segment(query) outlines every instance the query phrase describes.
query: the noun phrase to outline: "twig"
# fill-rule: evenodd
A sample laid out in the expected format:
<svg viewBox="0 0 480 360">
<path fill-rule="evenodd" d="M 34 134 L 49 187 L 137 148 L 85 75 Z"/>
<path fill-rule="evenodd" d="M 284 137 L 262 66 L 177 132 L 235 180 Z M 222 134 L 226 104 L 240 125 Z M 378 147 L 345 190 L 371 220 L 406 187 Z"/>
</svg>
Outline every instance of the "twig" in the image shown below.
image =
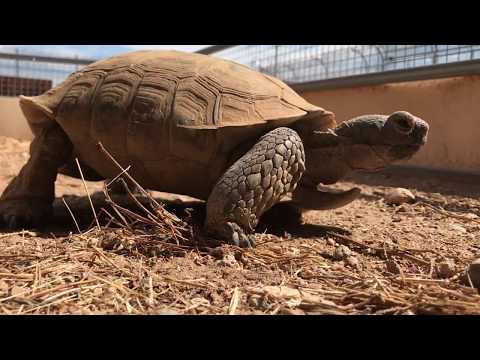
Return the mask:
<svg viewBox="0 0 480 360">
<path fill-rule="evenodd" d="M 124 174 L 130 170 L 131 166 L 130 164 L 127 168 L 126 168 L 120 173 L 110 181 L 107 184 L 106 182 L 106 186 L 107 188 L 119 178 Z"/>
<path fill-rule="evenodd" d="M 386 255 L 387 251 L 389 255 L 396 255 L 404 257 L 412 261 L 416 262 L 425 266 L 429 266 L 430 262 L 420 259 L 412 255 L 401 249 L 386 249 L 385 247 L 381 248 L 376 248 L 359 242 L 349 237 L 332 232 L 328 232 L 328 234 L 333 236 L 342 241 L 338 241 L 344 245 L 349 243 L 354 245 L 363 249 L 367 249 L 373 252 L 375 255 L 380 256 L 387 257 Z"/>
<path fill-rule="evenodd" d="M 83 174 L 78 158 L 75 158 L 75 160 L 81 176 L 81 179 L 83 183 L 87 196 L 89 200 L 90 205 L 92 209 L 93 214 L 95 218 L 96 223 L 99 231 L 101 228 L 96 214 L 95 209 L 88 190 Z"/>
<path fill-rule="evenodd" d="M 443 209 L 444 208 L 434 206 L 424 201 L 422 201 L 418 203 L 426 206 L 446 216 L 454 218 L 461 220 L 464 220 L 473 222 L 478 223 L 480 224 L 480 220 L 470 218 L 466 216 L 455 214 L 450 211 Z"/>
<path fill-rule="evenodd" d="M 101 142 L 97 142 L 97 148 L 105 155 L 118 167 L 120 171 L 124 173 L 127 178 L 133 183 L 142 194 L 149 199 L 156 209 L 161 209 L 163 214 L 170 218 L 173 222 L 178 222 L 179 220 L 177 217 L 164 210 L 162 206 L 138 183 L 115 159 L 105 148 Z"/>
<path fill-rule="evenodd" d="M 237 287 L 236 286 L 233 292 L 229 307 L 228 314 L 231 315 L 235 315 L 236 310 L 238 306 L 240 299 L 240 292 Z"/>
<path fill-rule="evenodd" d="M 81 231 L 77 221 L 74 215 L 66 201 L 64 197 L 62 197 L 62 200 L 71 216 L 75 224 L 79 234 Z"/>
</svg>

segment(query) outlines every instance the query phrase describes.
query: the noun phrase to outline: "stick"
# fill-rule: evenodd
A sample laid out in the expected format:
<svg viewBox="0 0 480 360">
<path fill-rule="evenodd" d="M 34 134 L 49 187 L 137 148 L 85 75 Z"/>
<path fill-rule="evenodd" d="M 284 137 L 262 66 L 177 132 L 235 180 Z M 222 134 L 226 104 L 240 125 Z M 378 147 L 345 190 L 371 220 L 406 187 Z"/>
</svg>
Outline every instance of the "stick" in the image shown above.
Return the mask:
<svg viewBox="0 0 480 360">
<path fill-rule="evenodd" d="M 78 158 L 75 158 L 76 163 L 80 173 L 82 180 L 87 196 L 89 200 L 90 205 L 92 209 L 93 214 L 95 218 L 96 223 L 99 231 L 101 229 L 95 210 L 95 209 L 88 190 L 86 183 L 84 179 L 83 173 L 81 169 L 80 162 L 79 164 Z"/>
<path fill-rule="evenodd" d="M 114 178 L 106 184 L 107 187 L 111 185 L 113 183 L 125 173 L 128 172 L 128 171 L 131 167 L 131 165 L 130 165 L 119 174 Z"/>
<path fill-rule="evenodd" d="M 81 231 L 79 226 L 74 215 L 64 198 L 63 196 L 62 199 L 62 200 L 71 216 L 74 222 L 79 233 L 81 234 Z"/>
<path fill-rule="evenodd" d="M 416 257 L 401 249 L 395 249 L 375 248 L 359 242 L 349 237 L 332 232 L 328 232 L 328 234 L 333 236 L 342 241 L 338 241 L 344 245 L 348 243 L 352 244 L 363 249 L 368 249 L 374 251 L 375 255 L 379 256 L 383 253 L 388 252 L 389 255 L 394 255 L 401 256 L 410 260 L 421 264 L 425 266 L 430 266 L 430 262 L 424 260 Z M 384 255 L 386 258 L 385 254 Z"/>
<path fill-rule="evenodd" d="M 236 286 L 233 292 L 232 298 L 230 302 L 228 314 L 231 315 L 235 315 L 236 310 L 238 306 L 240 299 L 240 292 Z"/>
<path fill-rule="evenodd" d="M 172 214 L 164 210 L 162 206 L 134 179 L 115 159 L 105 148 L 101 142 L 97 142 L 97 148 L 113 162 L 120 170 L 137 188 L 142 194 L 149 199 L 156 209 L 162 209 L 163 215 L 165 215 L 174 221 L 178 222 L 178 218 Z"/>
</svg>

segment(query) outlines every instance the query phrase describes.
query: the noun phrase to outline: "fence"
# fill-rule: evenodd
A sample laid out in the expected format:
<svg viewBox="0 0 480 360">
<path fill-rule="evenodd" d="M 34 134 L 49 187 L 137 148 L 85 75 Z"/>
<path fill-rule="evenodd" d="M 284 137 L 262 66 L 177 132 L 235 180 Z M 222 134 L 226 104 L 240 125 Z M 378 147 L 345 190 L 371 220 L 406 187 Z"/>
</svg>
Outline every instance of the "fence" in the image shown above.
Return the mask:
<svg viewBox="0 0 480 360">
<path fill-rule="evenodd" d="M 453 64 L 475 64 L 480 72 L 480 45 L 242 45 L 238 46 L 218 45 L 200 51 L 200 53 L 209 54 L 238 62 L 281 79 L 290 84 L 296 84 L 350 78 L 363 75 L 397 73 L 408 74 L 411 70 L 428 69 L 438 73 L 434 77 L 440 76 L 443 68 L 450 72 Z M 472 70 L 471 66 L 465 71 L 469 74 Z M 443 64 L 450 66 L 441 68 Z"/>
<path fill-rule="evenodd" d="M 32 55 L 16 53 L 0 53 L 0 96 L 37 95 L 44 92 L 63 81 L 68 75 L 84 66 L 96 60 L 85 59 L 56 57 Z"/>
<path fill-rule="evenodd" d="M 410 80 L 425 78 L 443 77 L 464 74 L 480 73 L 480 45 L 237 45 L 216 45 L 198 52 L 233 60 L 279 78 L 292 85 L 306 85 L 321 82 L 323 86 L 337 87 L 343 84 L 352 85 L 353 80 L 361 84 L 393 81 L 388 76 L 393 74 L 396 78 Z M 30 79 L 23 82 L 8 80 L 8 85 L 0 86 L 0 96 L 15 96 L 24 92 L 25 82 L 29 82 L 27 95 L 35 95 L 45 91 L 45 83 L 40 80 L 51 81 L 51 86 L 55 86 L 66 78 L 69 74 L 94 61 L 90 59 L 67 58 L 22 54 L 17 52 L 13 54 L 0 53 L 0 83 L 2 77 Z"/>
</svg>

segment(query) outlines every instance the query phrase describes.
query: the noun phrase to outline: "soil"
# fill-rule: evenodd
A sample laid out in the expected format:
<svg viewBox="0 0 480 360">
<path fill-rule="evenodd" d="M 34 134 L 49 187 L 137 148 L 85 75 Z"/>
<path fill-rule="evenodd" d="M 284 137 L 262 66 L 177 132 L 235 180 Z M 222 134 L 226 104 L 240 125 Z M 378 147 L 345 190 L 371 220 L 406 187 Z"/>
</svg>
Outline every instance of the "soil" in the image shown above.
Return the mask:
<svg viewBox="0 0 480 360">
<path fill-rule="evenodd" d="M 480 187 L 478 177 L 400 168 L 392 168 L 373 174 L 356 174 L 337 184 L 336 188 L 347 189 L 356 186 L 362 189 L 362 198 L 337 210 L 304 212 L 302 225 L 294 222 L 295 215 L 277 208 L 265 217 L 256 236 L 258 245 L 255 249 L 240 249 L 233 246 L 204 246 L 201 231 L 194 231 L 190 244 L 165 248 L 161 251 L 142 251 L 141 240 L 149 238 L 150 244 L 158 238 L 155 234 L 118 227 L 106 229 L 108 217 L 100 216 L 101 208 L 107 208 L 102 190 L 103 183 L 86 182 L 103 230 L 97 230 L 82 181 L 59 175 L 56 186 L 55 219 L 43 228 L 12 233 L 0 232 L 0 313 L 85 314 L 350 314 L 480 314 L 480 297 L 466 271 L 470 263 L 480 256 Z M 28 143 L 0 136 L 0 192 L 28 159 Z M 154 198 L 166 203 L 167 209 L 184 218 L 193 213 L 194 228 L 199 229 L 204 215 L 204 204 L 194 199 L 169 194 L 153 193 Z M 384 195 L 387 190 L 396 187 L 406 188 L 416 196 L 416 202 L 397 206 L 385 204 Z M 67 201 L 81 229 L 80 235 L 61 198 Z M 136 205 L 126 197 L 122 197 L 124 206 L 134 209 Z M 107 238 L 114 239 L 117 245 L 104 245 Z"/>
</svg>

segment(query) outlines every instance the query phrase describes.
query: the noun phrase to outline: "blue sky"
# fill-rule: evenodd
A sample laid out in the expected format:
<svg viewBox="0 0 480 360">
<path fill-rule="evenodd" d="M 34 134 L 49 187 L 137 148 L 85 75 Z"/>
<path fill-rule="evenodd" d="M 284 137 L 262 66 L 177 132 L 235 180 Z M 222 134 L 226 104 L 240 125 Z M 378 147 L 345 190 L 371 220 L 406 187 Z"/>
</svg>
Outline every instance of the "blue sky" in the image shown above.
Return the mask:
<svg viewBox="0 0 480 360">
<path fill-rule="evenodd" d="M 13 52 L 17 49 L 22 53 L 29 53 L 38 55 L 42 54 L 54 56 L 58 56 L 88 58 L 94 59 L 108 57 L 113 55 L 130 51 L 148 49 L 170 50 L 195 51 L 210 45 L 0 45 L 0 52 Z"/>
</svg>

